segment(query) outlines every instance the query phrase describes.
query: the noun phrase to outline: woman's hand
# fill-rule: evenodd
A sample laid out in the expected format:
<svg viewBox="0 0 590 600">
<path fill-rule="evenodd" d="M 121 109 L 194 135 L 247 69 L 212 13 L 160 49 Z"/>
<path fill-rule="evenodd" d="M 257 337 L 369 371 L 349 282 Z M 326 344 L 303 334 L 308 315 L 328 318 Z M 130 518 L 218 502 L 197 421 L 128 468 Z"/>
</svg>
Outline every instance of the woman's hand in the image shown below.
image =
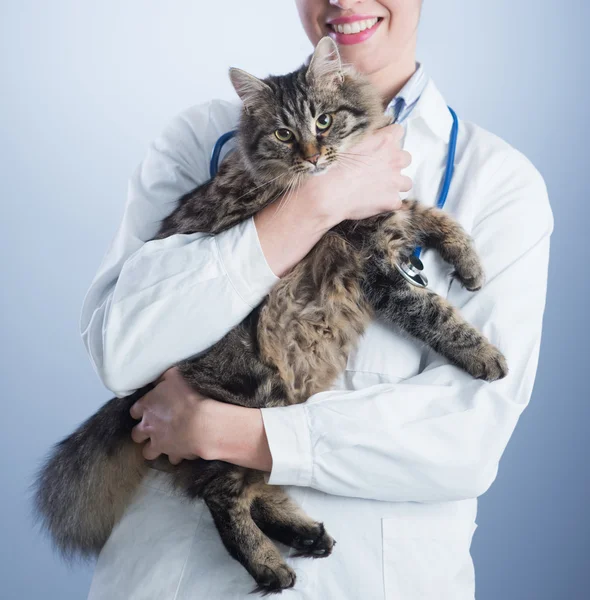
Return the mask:
<svg viewBox="0 0 590 600">
<path fill-rule="evenodd" d="M 211 420 L 210 400 L 191 389 L 174 366 L 162 375 L 154 388 L 131 407 L 130 413 L 133 418 L 142 421 L 132 429 L 132 439 L 137 443 L 147 442 L 143 449 L 143 454 L 146 459 L 153 460 L 161 454 L 167 454 L 172 464 L 177 464 L 183 459 L 193 459 L 208 453 L 202 444 L 206 441 L 203 431 L 208 429 L 207 423 Z"/>
<path fill-rule="evenodd" d="M 255 215 L 254 221 L 262 249 L 267 262 L 274 274 L 281 277 L 303 258 L 330 228 L 345 219 L 361 219 L 397 209 L 401 206 L 400 192 L 410 191 L 412 184 L 410 178 L 401 174 L 401 170 L 410 164 L 411 158 L 409 153 L 400 148 L 404 130 L 401 125 L 390 125 L 378 130 L 342 155 L 340 163 L 335 165 L 322 175 L 308 177 L 296 191 L 270 204 Z"/>
<path fill-rule="evenodd" d="M 134 404 L 130 410 L 131 416 L 141 422 L 132 429 L 132 439 L 138 443 L 145 443 L 143 454 L 146 459 L 152 460 L 165 453 L 172 464 L 178 464 L 183 459 L 194 459 L 198 457 L 208 460 L 222 460 L 246 467 L 269 471 L 273 465 L 260 410 L 227 404 L 205 397 L 188 386 L 175 366 L 162 375 L 154 388 Z"/>
<path fill-rule="evenodd" d="M 340 153 L 337 163 L 322 176 L 310 177 L 302 187 L 302 194 L 310 212 L 319 218 L 323 218 L 332 226 L 345 219 L 360 220 L 382 213 L 399 209 L 401 205 L 400 192 L 410 191 L 412 184 L 411 179 L 400 172 L 411 164 L 411 155 L 401 147 L 404 130 L 401 125 L 396 124 L 387 126 L 376 131 L 347 151 Z"/>
</svg>

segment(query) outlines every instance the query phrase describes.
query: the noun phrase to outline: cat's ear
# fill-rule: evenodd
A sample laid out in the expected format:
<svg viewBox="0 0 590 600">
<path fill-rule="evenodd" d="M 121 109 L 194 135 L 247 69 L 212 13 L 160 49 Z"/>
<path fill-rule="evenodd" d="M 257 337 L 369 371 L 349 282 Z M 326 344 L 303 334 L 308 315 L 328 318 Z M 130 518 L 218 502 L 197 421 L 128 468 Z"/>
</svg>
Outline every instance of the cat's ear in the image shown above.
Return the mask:
<svg viewBox="0 0 590 600">
<path fill-rule="evenodd" d="M 246 108 L 250 107 L 259 98 L 260 94 L 270 92 L 271 88 L 264 82 L 256 77 L 238 68 L 230 68 L 229 73 L 230 79 L 236 92 L 243 102 Z"/>
<path fill-rule="evenodd" d="M 330 83 L 340 85 L 344 79 L 344 72 L 340 56 L 337 45 L 329 36 L 324 36 L 318 43 L 311 58 L 306 75 L 306 79 L 309 84 L 322 82 L 323 84 Z"/>
</svg>

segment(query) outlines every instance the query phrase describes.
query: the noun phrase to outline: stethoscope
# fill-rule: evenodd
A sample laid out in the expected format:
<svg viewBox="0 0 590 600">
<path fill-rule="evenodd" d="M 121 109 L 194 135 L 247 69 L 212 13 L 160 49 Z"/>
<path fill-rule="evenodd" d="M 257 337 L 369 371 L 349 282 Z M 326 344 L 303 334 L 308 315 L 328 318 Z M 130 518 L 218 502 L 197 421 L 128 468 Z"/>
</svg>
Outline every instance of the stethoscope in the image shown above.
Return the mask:
<svg viewBox="0 0 590 600">
<path fill-rule="evenodd" d="M 447 199 L 454 171 L 454 166 L 458 135 L 459 124 L 457 115 L 450 106 L 448 108 L 451 114 L 453 121 L 450 135 L 448 152 L 445 173 L 442 181 L 442 185 L 436 205 L 439 210 L 443 208 Z M 420 258 L 422 250 L 422 247 L 417 247 L 409 258 L 407 262 L 395 265 L 397 270 L 408 282 L 417 287 L 424 288 L 428 287 L 428 280 L 424 273 L 424 266 Z M 236 135 L 237 130 L 233 130 L 221 135 L 216 142 L 212 152 L 209 169 L 211 178 L 215 176 L 218 170 L 220 154 L 224 145 Z"/>
</svg>

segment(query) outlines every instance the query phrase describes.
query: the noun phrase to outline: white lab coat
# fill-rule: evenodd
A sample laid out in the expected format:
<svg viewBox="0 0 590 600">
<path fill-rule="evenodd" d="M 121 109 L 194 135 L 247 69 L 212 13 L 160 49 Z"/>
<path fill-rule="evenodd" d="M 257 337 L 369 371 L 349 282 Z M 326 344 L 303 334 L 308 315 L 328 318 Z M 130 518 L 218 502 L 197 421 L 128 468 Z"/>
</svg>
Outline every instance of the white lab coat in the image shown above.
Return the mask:
<svg viewBox="0 0 590 600">
<path fill-rule="evenodd" d="M 450 278 L 451 269 L 431 250 L 422 255 L 432 289 L 446 297 L 506 355 L 511 373 L 504 380 L 488 383 L 474 379 L 393 327 L 373 321 L 334 387 L 297 406 L 262 409 L 273 461 L 269 484 L 283 484 L 309 515 L 323 522 L 338 544 L 329 559 L 313 560 L 286 557 L 297 573 L 297 586 L 286 594 L 291 599 L 434 600 L 473 600 L 474 572 L 469 550 L 475 527 L 477 497 L 486 491 L 496 476 L 499 460 L 532 391 L 538 359 L 553 218 L 542 176 L 523 155 L 494 135 L 461 120 L 454 178 L 445 208 L 472 234 L 489 279 L 481 291 L 471 294 Z M 151 381 L 176 362 L 209 347 L 248 314 L 278 281 L 265 261 L 252 219 L 215 236 L 203 234 L 179 235 L 147 243 L 179 197 L 208 178 L 209 155 L 218 136 L 235 127 L 239 106 L 228 102 L 214 101 L 184 110 L 155 140 L 131 180 L 123 221 L 86 296 L 81 317 L 82 336 L 100 379 L 120 397 Z M 165 474 L 153 471 L 109 540 L 98 560 L 89 598 L 93 600 L 226 600 L 248 598 L 254 583 L 245 570 L 225 552 L 203 502 L 188 503 L 170 493 Z M 406 171 L 415 183 L 410 195 L 429 205 L 435 204 L 446 162 L 451 117 L 436 86 L 430 81 L 406 124 L 405 148 L 412 153 L 413 163 Z"/>
</svg>

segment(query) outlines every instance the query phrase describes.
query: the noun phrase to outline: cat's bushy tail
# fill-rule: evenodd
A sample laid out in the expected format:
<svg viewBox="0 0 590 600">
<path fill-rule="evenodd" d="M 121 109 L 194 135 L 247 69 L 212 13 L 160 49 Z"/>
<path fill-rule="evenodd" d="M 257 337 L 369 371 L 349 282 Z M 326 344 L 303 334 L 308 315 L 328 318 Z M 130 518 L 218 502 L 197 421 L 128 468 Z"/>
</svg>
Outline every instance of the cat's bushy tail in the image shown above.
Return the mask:
<svg viewBox="0 0 590 600">
<path fill-rule="evenodd" d="M 112 530 L 135 493 L 147 470 L 147 465 L 141 453 L 141 447 L 133 442 L 130 435 L 132 427 L 137 423 L 129 414 L 130 406 L 154 386 L 150 385 L 124 398 L 113 398 L 69 436 L 57 444 L 40 470 L 34 483 L 34 500 L 36 515 L 58 549 L 68 558 L 81 557 L 86 558 L 97 554 L 105 544 Z"/>
</svg>

